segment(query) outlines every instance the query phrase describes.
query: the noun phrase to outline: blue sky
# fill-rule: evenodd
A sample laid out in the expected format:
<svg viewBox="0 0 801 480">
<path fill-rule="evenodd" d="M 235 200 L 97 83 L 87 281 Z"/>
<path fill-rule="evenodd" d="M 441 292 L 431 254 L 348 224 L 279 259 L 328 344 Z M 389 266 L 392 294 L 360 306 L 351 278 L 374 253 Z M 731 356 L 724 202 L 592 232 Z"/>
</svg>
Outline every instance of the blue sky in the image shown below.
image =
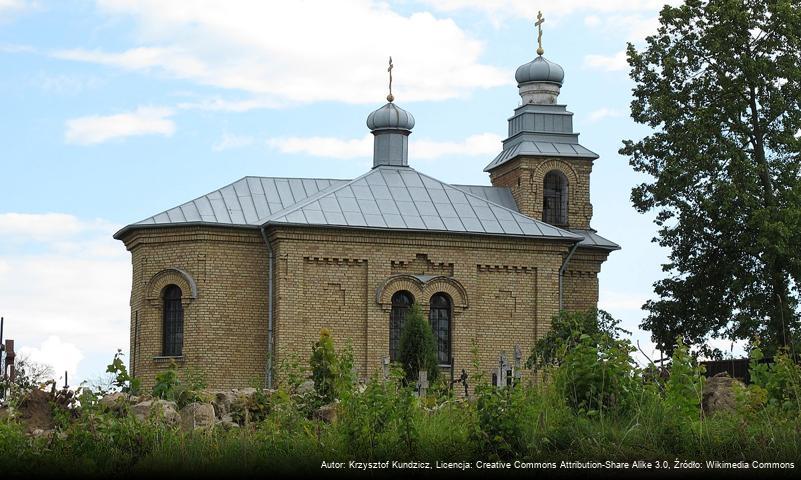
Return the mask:
<svg viewBox="0 0 801 480">
<path fill-rule="evenodd" d="M 592 175 L 593 228 L 624 247 L 611 255 L 600 276 L 601 305 L 634 330 L 643 316 L 640 306 L 652 295 L 651 284 L 660 277 L 665 253 L 650 241 L 656 232 L 650 216 L 636 213 L 629 202 L 631 187 L 642 180 L 617 153 L 623 138 L 639 138 L 649 132 L 628 119 L 631 86 L 623 53 L 627 40 L 639 45 L 654 28 L 661 1 L 567 0 L 560 2 L 445 0 L 382 2 L 223 2 L 102 0 L 67 2 L 0 0 L 0 241 L 0 313 L 7 318 L 7 332 L 29 356 L 70 372 L 73 380 L 99 377 L 117 347 L 127 351 L 131 259 L 122 244 L 110 238 L 116 229 L 196 197 L 247 175 L 354 178 L 370 167 L 371 143 L 364 121 L 368 113 L 385 102 L 387 56 L 393 55 L 395 103 L 412 112 L 417 122 L 410 141 L 410 165 L 449 183 L 489 184 L 483 168 L 499 151 L 509 117 L 519 101 L 513 71 L 535 56 L 536 36 L 533 21 L 539 8 L 546 14 L 543 41 L 546 57 L 561 64 L 567 72 L 559 101 L 568 105 L 582 144 L 600 154 Z M 634 332 L 648 353 L 652 351 L 647 333 Z"/>
</svg>

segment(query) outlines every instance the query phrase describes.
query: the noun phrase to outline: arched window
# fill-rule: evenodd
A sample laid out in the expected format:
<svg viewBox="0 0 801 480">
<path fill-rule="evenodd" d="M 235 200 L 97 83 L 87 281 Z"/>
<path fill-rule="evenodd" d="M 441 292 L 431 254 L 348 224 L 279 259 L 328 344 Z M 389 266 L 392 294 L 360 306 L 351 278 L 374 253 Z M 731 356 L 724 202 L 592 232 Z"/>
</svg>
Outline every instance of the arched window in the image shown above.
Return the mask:
<svg viewBox="0 0 801 480">
<path fill-rule="evenodd" d="M 390 327 L 389 325 L 390 335 L 389 341 L 390 347 L 390 360 L 394 362 L 399 359 L 399 343 L 401 332 L 405 323 L 407 313 L 414 301 L 412 294 L 407 291 L 399 291 L 394 294 L 391 300 Z"/>
<path fill-rule="evenodd" d="M 430 305 L 429 320 L 437 343 L 438 363 L 442 365 L 449 365 L 451 361 L 451 327 L 450 323 L 451 317 L 451 303 L 449 297 L 441 293 L 434 294 L 430 301 Z"/>
<path fill-rule="evenodd" d="M 162 354 L 165 356 L 182 356 L 183 332 L 183 316 L 182 293 L 181 289 L 175 285 L 168 285 L 163 292 L 163 347 Z"/>
<path fill-rule="evenodd" d="M 546 174 L 544 179 L 543 198 L 543 221 L 550 224 L 563 226 L 567 224 L 567 212 L 568 208 L 567 193 L 568 186 L 567 179 L 564 174 L 556 170 L 553 170 Z"/>
</svg>

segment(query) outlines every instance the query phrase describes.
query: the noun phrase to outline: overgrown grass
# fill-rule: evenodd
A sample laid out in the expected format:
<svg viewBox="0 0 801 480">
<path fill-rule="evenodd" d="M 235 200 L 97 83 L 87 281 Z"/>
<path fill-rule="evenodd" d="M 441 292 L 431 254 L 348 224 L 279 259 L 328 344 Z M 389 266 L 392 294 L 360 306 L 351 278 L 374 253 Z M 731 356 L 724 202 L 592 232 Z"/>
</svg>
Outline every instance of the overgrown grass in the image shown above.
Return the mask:
<svg viewBox="0 0 801 480">
<path fill-rule="evenodd" d="M 552 385 L 520 387 L 501 392 L 486 390 L 473 402 L 449 401 L 432 409 L 422 407 L 420 400 L 401 391 L 405 387 L 373 382 L 365 392 L 343 400 L 341 417 L 333 424 L 307 418 L 292 410 L 291 401 L 271 409 L 265 420 L 252 426 L 228 431 L 218 428 L 205 432 L 183 433 L 178 429 L 103 412 L 92 412 L 81 416 L 49 438 L 32 438 L 23 434 L 21 425 L 11 421 L 0 422 L 0 463 L 7 474 L 67 472 L 71 474 L 99 476 L 124 472 L 144 474 L 168 471 L 202 475 L 218 472 L 318 472 L 322 461 L 371 460 L 396 460 L 457 461 L 481 459 L 550 460 L 672 460 L 678 458 L 701 460 L 796 461 L 801 460 L 801 421 L 783 408 L 767 405 L 757 410 L 735 410 L 692 421 L 676 416 L 657 389 L 645 387 L 627 413 L 607 412 L 591 417 L 573 410 Z"/>
<path fill-rule="evenodd" d="M 403 371 L 395 369 L 385 381 L 379 374 L 360 387 L 350 381 L 316 382 L 327 387 L 335 384 L 337 419 L 330 424 L 314 417 L 315 400 L 298 393 L 296 381 L 288 382 L 275 393 L 260 392 L 252 397 L 250 423 L 228 430 L 221 427 L 188 433 L 155 420 L 141 421 L 123 411 L 103 408 L 90 391 L 77 397 L 81 404 L 68 408 L 54 404 L 57 428 L 50 436 L 33 437 L 25 434 L 22 422 L 9 418 L 0 421 L 0 464 L 4 475 L 61 473 L 86 476 L 171 472 L 199 476 L 215 474 L 274 472 L 319 473 L 321 462 L 397 460 L 438 461 L 509 460 L 532 461 L 592 460 L 605 461 L 663 460 L 801 462 L 801 368 L 781 355 L 772 366 L 757 365 L 752 372 L 753 386 L 735 388 L 736 403 L 730 409 L 706 415 L 702 408 L 703 376 L 681 343 L 673 356 L 669 381 L 640 370 L 627 361 L 630 346 L 601 332 L 597 336 L 569 333 L 573 345 L 540 365 L 543 380 L 524 382 L 511 388 L 495 389 L 478 376 L 470 400 L 458 399 L 442 385 L 432 386 L 426 398 L 417 398 Z M 319 370 L 330 377 L 351 371 L 348 353 L 338 360 L 334 353 L 325 355 L 327 368 Z"/>
</svg>

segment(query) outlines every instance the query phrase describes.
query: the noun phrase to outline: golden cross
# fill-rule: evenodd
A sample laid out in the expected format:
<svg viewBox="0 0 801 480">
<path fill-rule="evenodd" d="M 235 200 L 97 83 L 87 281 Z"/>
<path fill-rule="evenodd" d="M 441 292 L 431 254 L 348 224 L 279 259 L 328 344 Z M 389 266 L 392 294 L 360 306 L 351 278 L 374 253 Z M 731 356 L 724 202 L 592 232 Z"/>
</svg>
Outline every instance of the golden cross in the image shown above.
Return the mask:
<svg viewBox="0 0 801 480">
<path fill-rule="evenodd" d="M 389 102 L 393 102 L 394 98 L 392 94 L 392 73 L 393 65 L 391 55 L 389 58 L 389 66 L 387 72 L 388 70 L 389 76 L 389 93 L 387 97 L 387 101 Z"/>
<path fill-rule="evenodd" d="M 541 11 L 539 11 L 537 16 L 537 20 L 534 25 L 538 27 L 538 43 L 537 54 L 541 56 L 544 52 L 544 49 L 542 47 L 542 25 L 545 21 Z"/>
</svg>

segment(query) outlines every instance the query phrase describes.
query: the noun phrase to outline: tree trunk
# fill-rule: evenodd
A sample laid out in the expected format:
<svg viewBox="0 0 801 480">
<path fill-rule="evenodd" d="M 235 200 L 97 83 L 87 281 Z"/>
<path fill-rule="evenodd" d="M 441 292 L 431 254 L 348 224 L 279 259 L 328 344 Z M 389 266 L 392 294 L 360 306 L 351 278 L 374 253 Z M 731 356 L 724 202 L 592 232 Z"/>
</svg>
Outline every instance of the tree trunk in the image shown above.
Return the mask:
<svg viewBox="0 0 801 480">
<path fill-rule="evenodd" d="M 772 312 L 769 322 L 769 332 L 777 346 L 786 347 L 787 343 L 785 322 L 791 319 L 791 312 L 789 308 L 789 289 L 782 258 L 774 252 L 766 251 L 765 256 L 766 272 L 769 278 L 771 294 L 769 301 L 773 307 L 768 310 Z M 765 208 L 769 211 L 769 220 L 774 222 L 777 209 L 774 190 L 769 167 L 766 157 L 764 142 L 764 131 L 761 124 L 754 85 L 749 85 L 749 92 L 750 96 L 751 124 L 753 135 L 754 160 L 763 190 Z"/>
</svg>

